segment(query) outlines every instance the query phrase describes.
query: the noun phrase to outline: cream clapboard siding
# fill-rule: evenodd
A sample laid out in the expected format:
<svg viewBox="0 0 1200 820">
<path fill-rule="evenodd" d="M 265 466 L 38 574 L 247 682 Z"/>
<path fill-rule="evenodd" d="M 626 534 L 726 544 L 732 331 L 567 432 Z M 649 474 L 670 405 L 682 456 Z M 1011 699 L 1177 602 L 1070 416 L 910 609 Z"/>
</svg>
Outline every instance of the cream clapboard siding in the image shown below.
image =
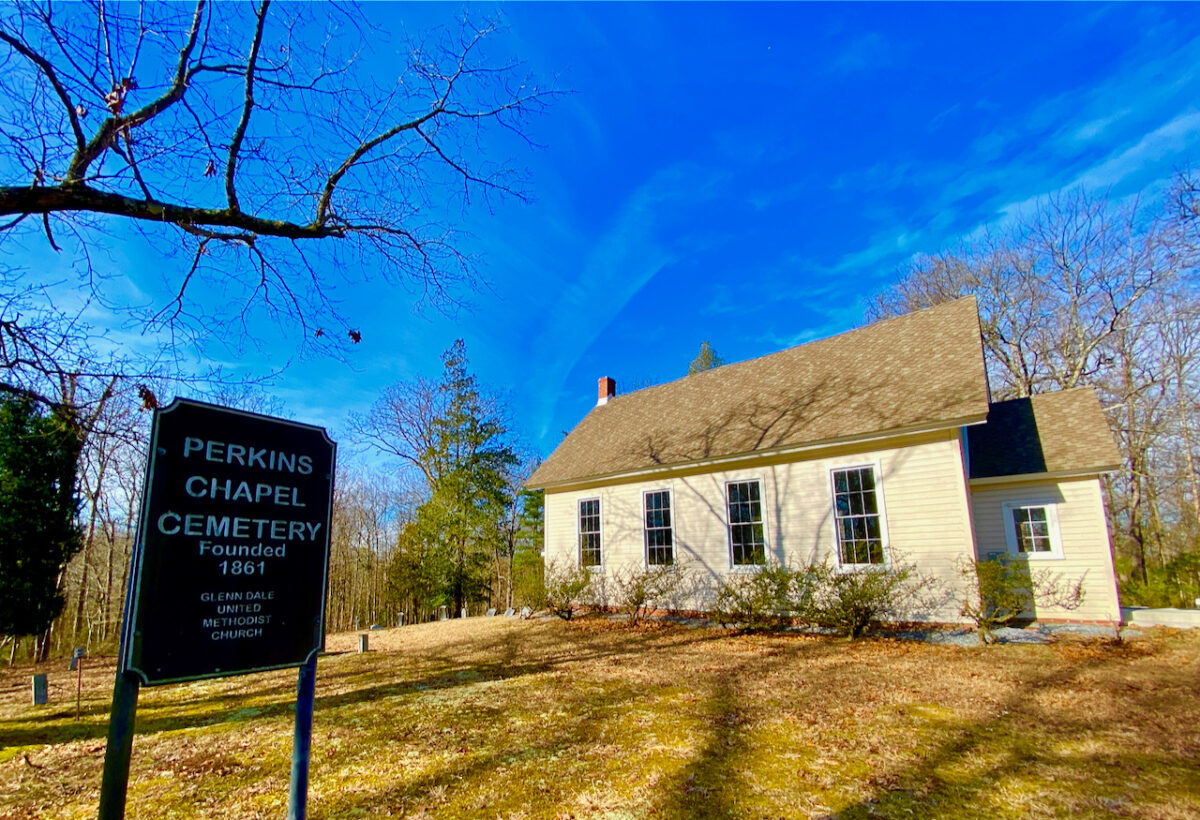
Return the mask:
<svg viewBox="0 0 1200 820">
<path fill-rule="evenodd" d="M 1053 502 L 1056 506 L 1063 553 L 1062 559 L 1046 559 L 1030 562 L 1033 569 L 1059 574 L 1072 582 L 1085 575 L 1083 606 L 1071 611 L 1050 607 L 1038 607 L 1035 614 L 1040 618 L 1114 623 L 1119 620 L 1119 605 L 1108 531 L 1098 478 L 1032 481 L 999 485 L 976 485 L 971 488 L 974 525 L 979 554 L 986 557 L 989 552 L 1004 552 L 1008 551 L 1003 504 Z"/>
<path fill-rule="evenodd" d="M 609 484 L 590 489 L 546 493 L 546 560 L 575 565 L 579 559 L 577 504 L 583 499 L 600 498 L 603 568 L 606 577 L 623 569 L 644 567 L 643 492 L 666 489 L 672 492 L 677 560 L 685 560 L 709 579 L 744 569 L 732 567 L 726 521 L 725 482 L 761 479 L 768 556 L 776 561 L 796 565 L 827 559 L 836 563 L 831 477 L 834 468 L 874 465 L 881 491 L 888 542 L 893 553 L 938 577 L 950 592 L 962 582 L 957 567 L 972 553 L 973 545 L 958 431 L 904 438 L 902 445 L 880 449 L 878 444 L 839 447 L 811 453 L 802 461 L 763 460 L 755 466 L 709 473 L 680 472 L 653 479 Z M 960 621 L 956 604 L 948 603 L 937 612 L 915 614 L 943 621 Z M 701 591 L 679 607 L 704 609 L 709 597 Z"/>
</svg>

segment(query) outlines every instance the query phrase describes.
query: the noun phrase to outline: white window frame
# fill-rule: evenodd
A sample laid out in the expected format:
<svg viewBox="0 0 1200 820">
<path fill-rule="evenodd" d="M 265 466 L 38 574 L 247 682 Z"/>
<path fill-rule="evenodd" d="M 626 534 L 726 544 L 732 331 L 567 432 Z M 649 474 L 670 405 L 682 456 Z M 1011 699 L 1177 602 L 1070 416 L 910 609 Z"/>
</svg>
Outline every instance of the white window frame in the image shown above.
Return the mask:
<svg viewBox="0 0 1200 820">
<path fill-rule="evenodd" d="M 643 537 L 643 557 L 644 567 L 677 565 L 678 561 L 676 530 L 676 517 L 673 491 L 671 487 L 643 489 L 641 509 Z M 649 560 L 650 552 L 650 546 L 648 542 L 648 534 L 649 530 L 646 520 L 646 497 L 650 494 L 666 493 L 668 497 L 670 520 L 669 530 L 671 534 L 671 564 L 651 564 Z"/>
<path fill-rule="evenodd" d="M 837 567 L 844 571 L 856 571 L 873 568 L 889 568 L 892 562 L 886 503 L 883 485 L 883 473 L 880 461 L 858 461 L 831 465 L 828 470 L 829 504 L 833 551 Z M 836 504 L 837 491 L 835 473 L 854 469 L 871 469 L 873 473 L 883 561 L 879 564 L 863 563 L 846 563 L 842 561 L 839 525 Z"/>
<path fill-rule="evenodd" d="M 576 506 L 576 557 L 578 566 L 585 569 L 602 571 L 604 566 L 604 537 L 603 533 L 604 507 L 602 500 L 599 496 L 590 496 L 585 498 L 578 498 Z M 599 537 L 600 559 L 599 563 L 588 565 L 583 563 L 583 555 L 582 504 L 592 501 L 597 502 L 599 526 L 597 533 Z"/>
<path fill-rule="evenodd" d="M 724 482 L 723 493 L 723 504 L 727 538 L 727 554 L 730 571 L 737 571 L 755 572 L 768 564 L 772 556 L 771 543 L 767 522 L 765 495 L 765 481 L 760 477 L 747 477 L 736 479 L 729 479 Z M 734 562 L 732 535 L 732 522 L 729 515 L 729 486 L 733 484 L 743 484 L 755 482 L 759 485 L 760 522 L 763 534 L 763 550 L 764 560 L 762 564 L 738 564 Z"/>
<path fill-rule="evenodd" d="M 1002 506 L 1003 521 L 1007 547 L 1009 555 L 1013 557 L 1022 557 L 1032 561 L 1043 561 L 1062 560 L 1064 556 L 1057 508 L 1059 502 L 1049 499 L 1033 498 L 1005 502 Z M 1043 508 L 1046 512 L 1047 525 L 1051 549 L 1047 552 L 1020 552 L 1013 511 L 1026 508 Z"/>
</svg>

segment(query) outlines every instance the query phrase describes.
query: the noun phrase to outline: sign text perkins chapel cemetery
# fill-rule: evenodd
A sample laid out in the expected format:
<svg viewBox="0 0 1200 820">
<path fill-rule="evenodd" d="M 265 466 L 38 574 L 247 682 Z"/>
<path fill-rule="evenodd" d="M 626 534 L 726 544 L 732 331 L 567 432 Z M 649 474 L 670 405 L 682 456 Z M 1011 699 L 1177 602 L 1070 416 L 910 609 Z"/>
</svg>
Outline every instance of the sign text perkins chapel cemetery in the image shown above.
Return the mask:
<svg viewBox="0 0 1200 820">
<path fill-rule="evenodd" d="M 124 668 L 149 685 L 300 665 L 323 647 L 323 613 L 328 563 L 329 527 L 335 448 L 323 429 L 186 400 L 177 400 L 156 414 L 138 554 L 135 558 L 135 588 L 122 659 Z"/>
</svg>

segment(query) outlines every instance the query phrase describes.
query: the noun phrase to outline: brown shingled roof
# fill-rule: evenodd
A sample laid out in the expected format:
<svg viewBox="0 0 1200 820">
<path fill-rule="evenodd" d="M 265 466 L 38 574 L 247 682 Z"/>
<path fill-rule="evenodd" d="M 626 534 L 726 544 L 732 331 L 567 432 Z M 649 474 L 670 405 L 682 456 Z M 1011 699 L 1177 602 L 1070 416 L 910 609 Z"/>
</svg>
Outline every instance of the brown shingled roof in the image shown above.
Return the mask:
<svg viewBox="0 0 1200 820">
<path fill-rule="evenodd" d="M 987 392 L 976 303 L 969 297 L 752 360 L 724 366 L 612 399 L 592 409 L 530 478 L 528 487 L 542 487 L 672 465 L 789 448 L 862 435 L 945 424 L 979 422 L 987 411 Z"/>
<path fill-rule="evenodd" d="M 1052 472 L 1106 472 L 1120 467 L 1121 459 L 1108 424 L 1092 387 L 1084 387 L 995 403 L 990 408 L 986 424 L 968 429 L 968 448 L 970 459 L 970 478 L 975 479 Z"/>
</svg>

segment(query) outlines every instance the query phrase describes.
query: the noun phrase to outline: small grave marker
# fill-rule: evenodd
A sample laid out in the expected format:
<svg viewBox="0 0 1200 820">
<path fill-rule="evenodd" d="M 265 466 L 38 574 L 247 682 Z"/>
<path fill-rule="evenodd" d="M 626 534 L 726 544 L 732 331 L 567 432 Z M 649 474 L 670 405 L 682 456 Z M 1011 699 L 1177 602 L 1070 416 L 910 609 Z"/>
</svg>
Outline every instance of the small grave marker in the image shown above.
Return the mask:
<svg viewBox="0 0 1200 820">
<path fill-rule="evenodd" d="M 511 608 L 508 608 L 504 613 L 504 615 L 510 617 L 515 615 L 515 610 Z"/>
<path fill-rule="evenodd" d="M 36 706 L 48 704 L 48 686 L 46 674 L 37 674 L 32 676 L 32 704 Z"/>
<path fill-rule="evenodd" d="M 486 617 L 494 617 L 497 613 L 497 609 L 493 608 L 489 608 L 486 612 Z"/>
<path fill-rule="evenodd" d="M 398 617 L 398 627 L 403 627 L 405 624 L 405 613 L 400 613 Z"/>
<path fill-rule="evenodd" d="M 464 619 L 468 617 L 468 611 L 466 607 L 463 607 L 461 610 L 460 617 Z"/>
<path fill-rule="evenodd" d="M 523 606 L 520 612 L 520 617 L 523 619 L 529 619 L 532 615 L 532 609 L 528 606 Z"/>
<path fill-rule="evenodd" d="M 358 653 L 365 653 L 369 651 L 368 646 L 368 634 L 360 634 L 358 644 Z"/>
</svg>

